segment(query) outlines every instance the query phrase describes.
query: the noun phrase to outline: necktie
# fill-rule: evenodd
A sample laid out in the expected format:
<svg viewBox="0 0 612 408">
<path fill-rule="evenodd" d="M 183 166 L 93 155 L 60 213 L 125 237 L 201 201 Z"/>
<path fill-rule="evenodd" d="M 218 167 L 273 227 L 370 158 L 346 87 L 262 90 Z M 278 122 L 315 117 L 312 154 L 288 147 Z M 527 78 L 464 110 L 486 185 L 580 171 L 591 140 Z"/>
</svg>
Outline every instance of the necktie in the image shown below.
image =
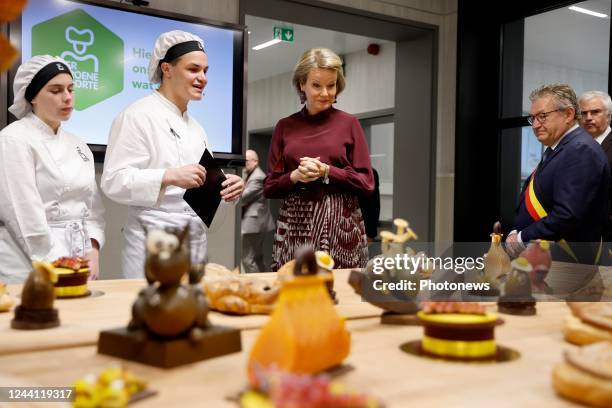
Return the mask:
<svg viewBox="0 0 612 408">
<path fill-rule="evenodd" d="M 546 162 L 546 161 L 550 156 L 552 152 L 553 151 L 551 147 L 547 147 L 544 152 L 543 152 L 541 161 L 539 166 Z"/>
</svg>

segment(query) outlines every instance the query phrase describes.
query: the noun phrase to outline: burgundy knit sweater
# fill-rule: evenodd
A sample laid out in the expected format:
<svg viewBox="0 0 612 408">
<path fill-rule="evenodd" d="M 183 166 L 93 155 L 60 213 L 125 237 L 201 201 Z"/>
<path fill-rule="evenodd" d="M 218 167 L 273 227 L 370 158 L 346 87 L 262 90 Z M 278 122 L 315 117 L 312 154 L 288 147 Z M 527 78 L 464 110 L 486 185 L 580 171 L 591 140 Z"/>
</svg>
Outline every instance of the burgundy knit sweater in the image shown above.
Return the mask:
<svg viewBox="0 0 612 408">
<path fill-rule="evenodd" d="M 360 124 L 356 117 L 332 107 L 315 115 L 310 115 L 305 108 L 298 112 L 279 121 L 275 128 L 270 149 L 267 166 L 267 176 L 264 182 L 264 195 L 268 198 L 283 198 L 292 192 L 301 192 L 309 199 L 318 199 L 324 194 L 343 192 L 364 196 L 370 195 L 374 188 L 374 181 L 367 144 Z M 330 165 L 329 184 L 324 184 L 321 179 L 313 182 L 292 184 L 289 174 L 299 166 L 299 158 L 306 157 L 320 157 L 320 161 Z"/>
</svg>

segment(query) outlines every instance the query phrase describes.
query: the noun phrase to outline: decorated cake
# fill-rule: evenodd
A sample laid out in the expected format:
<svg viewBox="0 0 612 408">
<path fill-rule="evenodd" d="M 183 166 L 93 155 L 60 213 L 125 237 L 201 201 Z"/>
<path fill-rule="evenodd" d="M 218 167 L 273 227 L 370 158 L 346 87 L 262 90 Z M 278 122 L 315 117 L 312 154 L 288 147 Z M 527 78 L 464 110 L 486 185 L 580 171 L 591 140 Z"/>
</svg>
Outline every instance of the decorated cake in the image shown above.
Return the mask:
<svg viewBox="0 0 612 408">
<path fill-rule="evenodd" d="M 469 360 L 488 359 L 496 355 L 497 348 L 494 336 L 494 328 L 503 322 L 493 313 L 487 312 L 484 307 L 477 303 L 461 302 L 424 302 L 422 309 L 417 315 L 424 328 L 424 333 L 421 343 L 422 351 L 427 354 L 452 359 Z"/>
<path fill-rule="evenodd" d="M 55 284 L 55 293 L 57 298 L 67 298 L 87 296 L 88 292 L 87 283 L 89 275 L 89 268 L 87 259 L 80 257 L 62 257 L 52 262 L 58 278 Z"/>
</svg>

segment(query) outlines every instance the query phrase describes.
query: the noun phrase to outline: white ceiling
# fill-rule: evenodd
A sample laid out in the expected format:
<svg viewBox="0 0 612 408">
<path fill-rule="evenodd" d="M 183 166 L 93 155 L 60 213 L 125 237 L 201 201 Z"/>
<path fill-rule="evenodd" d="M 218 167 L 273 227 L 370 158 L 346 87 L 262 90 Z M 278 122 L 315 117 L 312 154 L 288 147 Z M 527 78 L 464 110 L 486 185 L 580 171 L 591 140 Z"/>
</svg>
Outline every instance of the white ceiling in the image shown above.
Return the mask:
<svg viewBox="0 0 612 408">
<path fill-rule="evenodd" d="M 610 29 L 610 17 L 603 19 L 575 12 L 565 7 L 531 17 L 525 19 L 525 59 L 556 65 L 565 66 L 587 71 L 608 74 L 608 57 Z M 574 5 L 610 15 L 610 0 L 589 0 Z"/>
<path fill-rule="evenodd" d="M 250 32 L 248 40 L 248 83 L 280 74 L 293 71 L 294 67 L 302 53 L 311 48 L 320 47 L 330 48 L 340 55 L 351 53 L 356 51 L 365 50 L 370 43 L 384 44 L 390 41 L 375 39 L 296 24 L 291 24 L 265 18 L 247 15 L 245 19 L 247 28 Z M 294 29 L 294 35 L 295 39 L 293 43 L 287 43 L 283 42 L 257 51 L 252 50 L 252 47 L 273 39 L 273 26 L 290 27 Z"/>
</svg>

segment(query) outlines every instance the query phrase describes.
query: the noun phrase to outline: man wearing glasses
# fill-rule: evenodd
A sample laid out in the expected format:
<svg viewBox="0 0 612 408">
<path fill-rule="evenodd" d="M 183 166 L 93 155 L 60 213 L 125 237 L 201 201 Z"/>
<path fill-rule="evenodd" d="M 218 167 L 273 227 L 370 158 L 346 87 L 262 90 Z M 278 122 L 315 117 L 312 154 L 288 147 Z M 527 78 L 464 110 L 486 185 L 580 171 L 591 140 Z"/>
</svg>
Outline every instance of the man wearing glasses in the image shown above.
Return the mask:
<svg viewBox="0 0 612 408">
<path fill-rule="evenodd" d="M 515 220 L 515 229 L 507 237 L 507 246 L 516 254 L 522 249 L 523 244 L 532 240 L 541 239 L 557 242 L 571 260 L 583 263 L 597 262 L 608 211 L 608 194 L 610 179 L 610 172 L 607 159 L 601 148 L 586 131 L 578 126 L 578 105 L 575 93 L 569 85 L 546 85 L 532 92 L 530 98 L 532 103 L 528 120 L 537 139 L 546 147 L 541 161 L 523 186 Z M 595 243 L 590 245 L 573 243 Z"/>
<path fill-rule="evenodd" d="M 599 143 L 607 156 L 609 165 L 612 167 L 612 138 L 610 124 L 610 116 L 612 113 L 612 101 L 610 97 L 606 92 L 598 91 L 588 91 L 583 94 L 579 100 L 580 109 L 581 113 L 580 120 L 581 127 L 594 138 L 595 141 Z M 612 241 L 612 205 L 608 213 L 608 221 L 604 239 L 608 242 Z"/>
</svg>

